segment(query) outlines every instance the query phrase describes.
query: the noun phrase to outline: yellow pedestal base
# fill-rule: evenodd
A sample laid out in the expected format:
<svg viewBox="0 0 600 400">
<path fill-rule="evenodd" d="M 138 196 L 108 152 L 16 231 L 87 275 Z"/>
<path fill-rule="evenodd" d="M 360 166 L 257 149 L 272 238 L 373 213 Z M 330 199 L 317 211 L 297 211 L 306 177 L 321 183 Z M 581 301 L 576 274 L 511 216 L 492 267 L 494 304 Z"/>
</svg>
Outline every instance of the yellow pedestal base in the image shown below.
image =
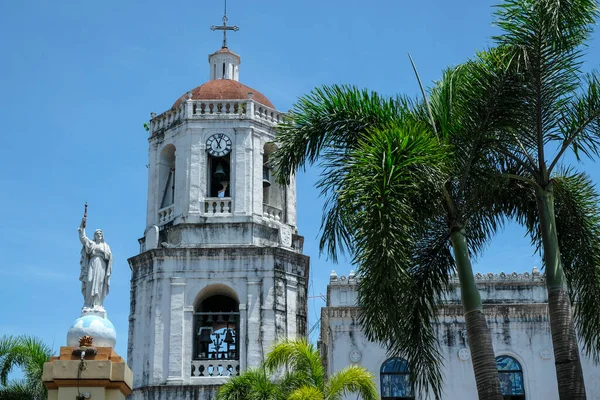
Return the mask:
<svg viewBox="0 0 600 400">
<path fill-rule="evenodd" d="M 113 348 L 105 347 L 95 348 L 96 354 L 92 356 L 88 350 L 82 365 L 80 356 L 72 354 L 78 348 L 68 347 L 61 347 L 60 356 L 54 357 L 48 362 L 44 364 L 43 377 L 44 384 L 48 390 L 48 400 L 75 400 L 79 398 L 94 400 L 124 400 L 131 393 L 132 385 L 132 372 L 121 357 L 117 355 Z"/>
</svg>

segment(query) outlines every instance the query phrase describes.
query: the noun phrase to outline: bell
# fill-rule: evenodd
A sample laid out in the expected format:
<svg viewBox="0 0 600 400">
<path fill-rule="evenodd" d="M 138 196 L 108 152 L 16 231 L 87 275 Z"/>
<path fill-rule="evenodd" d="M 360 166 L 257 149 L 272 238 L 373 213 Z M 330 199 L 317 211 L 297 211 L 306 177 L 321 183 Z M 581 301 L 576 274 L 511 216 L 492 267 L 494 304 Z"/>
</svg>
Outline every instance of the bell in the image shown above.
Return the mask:
<svg viewBox="0 0 600 400">
<path fill-rule="evenodd" d="M 217 324 L 223 324 L 225 321 L 222 314 L 218 314 L 217 319 Z"/>
<path fill-rule="evenodd" d="M 203 343 L 211 343 L 212 341 L 211 337 L 211 333 L 209 329 L 202 329 L 201 333 L 200 334 L 200 342 Z"/>
<path fill-rule="evenodd" d="M 211 314 L 209 314 L 205 322 L 206 325 L 209 326 L 213 325 L 214 323 L 214 321 Z"/>
<path fill-rule="evenodd" d="M 271 185 L 270 178 L 270 174 L 269 167 L 265 166 L 263 166 L 263 187 L 270 187 Z"/>
<path fill-rule="evenodd" d="M 232 335 L 231 329 L 228 329 L 225 336 L 224 342 L 228 344 L 233 344 L 234 342 L 233 333 Z"/>
<path fill-rule="evenodd" d="M 219 182 L 225 180 L 226 174 L 223 167 L 222 163 L 219 163 L 216 168 L 214 173 L 213 176 L 217 182 Z"/>
</svg>

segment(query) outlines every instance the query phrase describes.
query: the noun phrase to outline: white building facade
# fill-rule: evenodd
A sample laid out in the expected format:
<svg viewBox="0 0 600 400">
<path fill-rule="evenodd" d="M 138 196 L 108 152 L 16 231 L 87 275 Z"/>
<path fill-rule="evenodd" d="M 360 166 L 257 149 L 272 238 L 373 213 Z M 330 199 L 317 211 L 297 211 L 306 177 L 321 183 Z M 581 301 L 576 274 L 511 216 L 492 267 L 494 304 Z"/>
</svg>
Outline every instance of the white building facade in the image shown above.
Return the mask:
<svg viewBox="0 0 600 400">
<path fill-rule="evenodd" d="M 306 335 L 309 258 L 302 254 L 303 239 L 296 230 L 295 180 L 288 187 L 275 182 L 268 156 L 276 149 L 275 128 L 282 116 L 265 96 L 239 82 L 240 56 L 224 47 L 209 57 L 210 80 L 179 98 L 171 109 L 159 115 L 153 113 L 149 126 L 149 159 L 147 213 L 144 237 L 140 241 L 140 254 L 128 259 L 132 271 L 128 353 L 127 359 L 134 375 L 133 399 L 213 399 L 218 386 L 250 367 L 258 365 L 273 342 L 280 339 Z"/>
<path fill-rule="evenodd" d="M 476 274 L 476 280 L 484 305 L 484 310 L 492 336 L 493 344 L 499 369 L 501 385 L 506 400 L 549 400 L 558 398 L 558 392 L 547 307 L 547 294 L 542 274 L 535 267 L 532 274 Z M 348 276 L 338 276 L 332 272 L 327 291 L 327 306 L 321 310 L 320 346 L 328 375 L 332 374 L 353 363 L 362 365 L 373 373 L 382 399 L 419 399 L 408 384 L 407 365 L 401 358 L 390 358 L 383 347 L 366 339 L 357 320 L 358 308 L 356 304 L 359 278 L 351 272 Z M 460 289 L 457 282 L 452 282 L 453 291 L 447 295 L 440 310 L 439 319 L 436 329 L 441 351 L 444 358 L 444 399 L 477 400 L 477 392 L 470 352 L 466 340 L 466 327 L 460 302 Z M 600 399 L 600 367 L 582 353 L 582 362 L 588 399 Z"/>
</svg>

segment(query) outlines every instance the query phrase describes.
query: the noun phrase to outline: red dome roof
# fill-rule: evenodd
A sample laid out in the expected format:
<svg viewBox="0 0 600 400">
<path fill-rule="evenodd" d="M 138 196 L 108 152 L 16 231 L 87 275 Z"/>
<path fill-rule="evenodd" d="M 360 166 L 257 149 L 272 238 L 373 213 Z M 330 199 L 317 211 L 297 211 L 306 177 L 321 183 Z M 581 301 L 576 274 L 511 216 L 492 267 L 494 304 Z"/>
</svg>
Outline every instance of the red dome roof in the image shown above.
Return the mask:
<svg viewBox="0 0 600 400">
<path fill-rule="evenodd" d="M 218 79 L 209 81 L 191 90 L 192 96 L 192 100 L 243 100 L 248 99 L 248 93 L 253 92 L 253 99 L 259 103 L 271 108 L 275 108 L 273 104 L 261 93 L 237 81 L 228 79 Z M 173 104 L 172 108 L 177 108 L 181 103 L 187 99 L 187 93 L 182 96 Z"/>
</svg>

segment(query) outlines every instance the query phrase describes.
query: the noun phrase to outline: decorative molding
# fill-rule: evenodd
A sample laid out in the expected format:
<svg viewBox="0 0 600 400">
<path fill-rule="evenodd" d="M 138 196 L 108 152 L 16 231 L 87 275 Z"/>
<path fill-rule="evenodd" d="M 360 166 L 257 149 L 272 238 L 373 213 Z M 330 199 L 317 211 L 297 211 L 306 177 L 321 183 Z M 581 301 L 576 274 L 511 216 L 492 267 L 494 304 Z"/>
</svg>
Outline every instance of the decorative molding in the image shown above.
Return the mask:
<svg viewBox="0 0 600 400">
<path fill-rule="evenodd" d="M 545 360 L 550 360 L 552 357 L 552 350 L 547 347 L 543 348 L 542 348 L 539 353 L 541 358 Z"/>
<path fill-rule="evenodd" d="M 471 358 L 471 354 L 469 349 L 467 348 L 460 348 L 457 354 L 459 359 L 463 361 L 467 361 Z"/>
<path fill-rule="evenodd" d="M 349 354 L 349 358 L 352 363 L 358 363 L 360 362 L 362 358 L 362 353 L 357 349 L 355 348 L 351 350 Z"/>
<path fill-rule="evenodd" d="M 186 279 L 185 278 L 177 277 L 170 277 L 171 285 L 172 286 L 185 286 L 186 282 L 185 284 Z"/>
<path fill-rule="evenodd" d="M 531 273 L 527 272 L 521 273 L 514 272 L 510 273 L 501 272 L 497 274 L 491 272 L 486 274 L 476 273 L 474 276 L 476 282 L 545 282 L 545 275 L 541 274 L 537 267 L 534 267 Z M 352 270 L 348 276 L 343 275 L 339 275 L 333 270 L 330 275 L 330 284 L 335 285 L 354 285 L 359 283 L 363 278 L 355 274 Z M 458 277 L 454 274 L 449 281 L 452 283 L 459 283 Z"/>
<path fill-rule="evenodd" d="M 490 272 L 486 274 L 476 273 L 474 276 L 476 282 L 508 282 L 506 281 L 515 282 L 544 282 L 545 276 L 541 274 L 535 267 L 531 273 L 527 272 L 521 273 L 513 272 L 509 274 L 502 272 L 495 274 Z M 451 279 L 451 283 L 458 283 L 459 281 L 457 276 L 453 276 Z"/>
</svg>

